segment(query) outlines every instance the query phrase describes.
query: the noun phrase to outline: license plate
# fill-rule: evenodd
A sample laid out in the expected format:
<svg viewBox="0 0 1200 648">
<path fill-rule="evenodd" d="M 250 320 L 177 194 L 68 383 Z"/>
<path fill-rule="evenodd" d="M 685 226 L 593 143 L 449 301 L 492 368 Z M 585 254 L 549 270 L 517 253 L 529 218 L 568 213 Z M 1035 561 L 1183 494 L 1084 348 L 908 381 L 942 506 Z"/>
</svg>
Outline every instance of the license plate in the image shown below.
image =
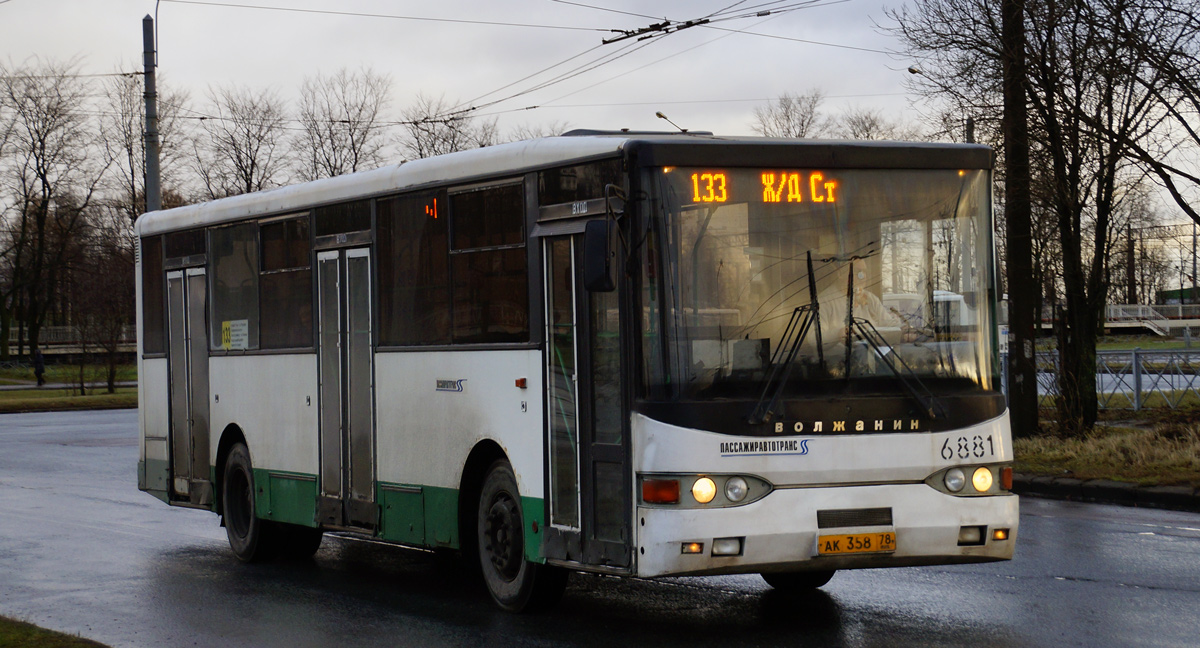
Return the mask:
<svg viewBox="0 0 1200 648">
<path fill-rule="evenodd" d="M 895 551 L 896 534 L 892 532 L 876 533 L 831 535 L 818 536 L 818 553 L 822 555 L 837 554 L 866 553 L 890 553 Z"/>
</svg>

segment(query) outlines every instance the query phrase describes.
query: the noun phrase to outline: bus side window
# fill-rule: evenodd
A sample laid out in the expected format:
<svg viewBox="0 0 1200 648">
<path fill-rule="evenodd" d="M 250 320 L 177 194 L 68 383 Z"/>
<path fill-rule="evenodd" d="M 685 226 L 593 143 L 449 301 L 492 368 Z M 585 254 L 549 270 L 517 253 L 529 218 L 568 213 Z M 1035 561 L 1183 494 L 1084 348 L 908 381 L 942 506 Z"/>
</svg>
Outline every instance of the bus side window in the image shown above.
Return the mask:
<svg viewBox="0 0 1200 648">
<path fill-rule="evenodd" d="M 615 158 L 586 164 L 555 168 L 538 173 L 538 203 L 543 206 L 582 201 L 604 197 L 606 185 L 613 184 L 619 186 L 623 184 L 621 159 Z"/>
<path fill-rule="evenodd" d="M 449 254 L 446 192 L 442 190 L 412 194 L 377 201 L 378 248 L 380 345 L 391 346 L 448 344 L 450 340 L 450 321 Z"/>
<path fill-rule="evenodd" d="M 313 309 L 311 255 L 308 217 L 263 223 L 260 229 L 261 251 L 260 301 L 261 307 L 261 345 L 263 349 L 310 348 L 313 344 Z"/>
<path fill-rule="evenodd" d="M 315 236 L 320 237 L 362 231 L 369 231 L 371 227 L 370 200 L 361 200 L 356 202 L 341 203 L 318 208 L 314 210 L 314 222 Z"/>
<path fill-rule="evenodd" d="M 259 302 L 258 223 L 247 223 L 238 225 L 209 229 L 210 293 L 210 344 L 213 350 L 243 350 L 259 348 Z"/>
<path fill-rule="evenodd" d="M 144 354 L 160 354 L 166 352 L 165 341 L 165 322 L 163 248 L 162 236 L 152 236 L 141 239 L 142 294 L 143 312 L 142 349 Z"/>
<path fill-rule="evenodd" d="M 509 184 L 451 195 L 451 254 L 453 343 L 497 343 L 528 342 L 529 336 L 528 272 L 525 245 L 523 188 L 521 184 Z"/>
</svg>

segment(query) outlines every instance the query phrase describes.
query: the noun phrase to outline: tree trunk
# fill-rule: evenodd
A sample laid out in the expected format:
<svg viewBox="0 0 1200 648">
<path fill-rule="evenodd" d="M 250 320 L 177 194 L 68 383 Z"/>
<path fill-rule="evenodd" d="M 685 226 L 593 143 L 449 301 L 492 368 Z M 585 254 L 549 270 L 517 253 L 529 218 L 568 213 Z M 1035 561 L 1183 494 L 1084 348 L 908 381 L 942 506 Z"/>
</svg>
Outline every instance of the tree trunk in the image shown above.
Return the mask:
<svg viewBox="0 0 1200 648">
<path fill-rule="evenodd" d="M 1025 61 L 1024 0 L 1002 0 L 1002 48 L 1004 107 L 1004 143 L 1006 164 L 1005 207 L 1010 331 L 1013 337 L 1008 356 L 1010 418 L 1013 436 L 1031 436 L 1038 432 L 1038 400 L 1034 310 L 1036 303 L 1035 289 L 1029 279 L 1033 274 L 1028 122 L 1025 85 Z"/>
</svg>

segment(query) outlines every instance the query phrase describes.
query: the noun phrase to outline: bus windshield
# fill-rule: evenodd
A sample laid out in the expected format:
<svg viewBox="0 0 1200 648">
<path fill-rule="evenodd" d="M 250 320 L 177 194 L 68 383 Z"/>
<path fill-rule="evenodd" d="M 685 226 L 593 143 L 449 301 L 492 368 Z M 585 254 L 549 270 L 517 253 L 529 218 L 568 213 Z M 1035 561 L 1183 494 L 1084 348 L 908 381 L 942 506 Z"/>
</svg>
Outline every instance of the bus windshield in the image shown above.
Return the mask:
<svg viewBox="0 0 1200 648">
<path fill-rule="evenodd" d="M 995 338 L 989 171 L 984 170 L 798 169 L 660 167 L 647 172 L 647 213 L 639 248 L 643 383 L 649 400 L 705 400 L 758 397 L 768 387 L 791 399 L 847 393 L 901 395 L 918 387 L 962 394 L 995 389 Z"/>
</svg>

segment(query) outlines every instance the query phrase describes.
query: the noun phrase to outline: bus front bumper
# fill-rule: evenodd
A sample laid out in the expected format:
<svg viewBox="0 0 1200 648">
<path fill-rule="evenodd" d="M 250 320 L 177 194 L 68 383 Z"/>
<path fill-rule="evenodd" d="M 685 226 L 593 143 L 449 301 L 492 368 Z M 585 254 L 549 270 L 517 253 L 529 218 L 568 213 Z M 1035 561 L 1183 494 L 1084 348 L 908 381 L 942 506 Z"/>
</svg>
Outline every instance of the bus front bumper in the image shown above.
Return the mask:
<svg viewBox="0 0 1200 648">
<path fill-rule="evenodd" d="M 1018 526 L 1018 496 L 1007 493 L 993 496 L 959 497 L 947 495 L 922 484 L 905 484 L 818 488 L 782 488 L 753 503 L 742 506 L 715 508 L 679 508 L 638 506 L 635 524 L 638 533 L 637 576 L 724 574 L 885 567 L 980 562 L 1012 559 Z M 818 528 L 818 511 L 845 513 L 867 509 L 890 509 L 891 524 Z M 891 534 L 895 549 L 878 551 L 879 534 Z M 846 550 L 849 543 L 863 550 L 852 553 L 826 553 L 834 549 Z M 714 550 L 730 552 L 737 546 L 739 555 L 714 555 Z M 869 538 L 876 545 L 862 547 Z"/>
</svg>

